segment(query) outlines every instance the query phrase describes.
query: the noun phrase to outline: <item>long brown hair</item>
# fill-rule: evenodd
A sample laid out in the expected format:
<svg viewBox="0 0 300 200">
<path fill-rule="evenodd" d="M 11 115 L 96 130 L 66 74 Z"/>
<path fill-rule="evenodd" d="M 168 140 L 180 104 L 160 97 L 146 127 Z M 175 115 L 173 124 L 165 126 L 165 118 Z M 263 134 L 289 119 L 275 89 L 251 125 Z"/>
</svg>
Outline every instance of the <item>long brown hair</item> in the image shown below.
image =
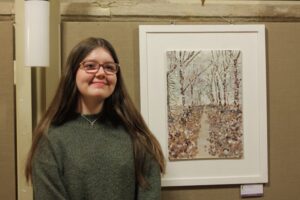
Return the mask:
<svg viewBox="0 0 300 200">
<path fill-rule="evenodd" d="M 64 72 L 61 78 L 55 95 L 49 107 L 33 132 L 34 135 L 32 145 L 27 160 L 25 172 L 27 181 L 31 181 L 32 171 L 32 160 L 38 144 L 42 136 L 47 133 L 47 130 L 51 124 L 60 125 L 67 121 L 76 110 L 79 93 L 77 88 L 75 79 L 77 71 L 81 61 L 94 49 L 101 47 L 109 51 L 114 60 L 114 62 L 119 63 L 119 61 L 115 51 L 111 44 L 106 40 L 101 38 L 87 38 L 76 45 L 69 54 Z M 138 110 L 135 107 L 127 92 L 121 73 L 121 68 L 117 73 L 117 81 L 115 89 L 112 95 L 105 100 L 103 108 L 104 114 L 108 113 L 113 118 L 118 120 L 127 130 L 132 140 L 135 166 L 136 180 L 139 185 L 143 187 L 149 186 L 145 177 L 145 160 L 146 154 L 149 154 L 158 164 L 162 173 L 164 173 L 165 166 L 164 157 L 159 143 L 147 126 Z"/>
</svg>

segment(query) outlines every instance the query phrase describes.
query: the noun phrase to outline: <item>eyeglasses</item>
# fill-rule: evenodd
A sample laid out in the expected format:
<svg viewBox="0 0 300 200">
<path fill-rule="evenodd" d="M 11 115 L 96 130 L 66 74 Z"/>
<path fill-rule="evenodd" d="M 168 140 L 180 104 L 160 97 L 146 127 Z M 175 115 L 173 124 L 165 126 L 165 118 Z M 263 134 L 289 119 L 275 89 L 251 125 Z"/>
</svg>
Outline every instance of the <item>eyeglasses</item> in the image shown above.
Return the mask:
<svg viewBox="0 0 300 200">
<path fill-rule="evenodd" d="M 86 73 L 92 74 L 96 74 L 99 70 L 101 66 L 102 67 L 104 72 L 108 75 L 112 75 L 117 73 L 120 66 L 116 63 L 110 62 L 102 64 L 100 64 L 94 61 L 85 61 L 80 63 L 80 68 L 86 71 Z"/>
</svg>

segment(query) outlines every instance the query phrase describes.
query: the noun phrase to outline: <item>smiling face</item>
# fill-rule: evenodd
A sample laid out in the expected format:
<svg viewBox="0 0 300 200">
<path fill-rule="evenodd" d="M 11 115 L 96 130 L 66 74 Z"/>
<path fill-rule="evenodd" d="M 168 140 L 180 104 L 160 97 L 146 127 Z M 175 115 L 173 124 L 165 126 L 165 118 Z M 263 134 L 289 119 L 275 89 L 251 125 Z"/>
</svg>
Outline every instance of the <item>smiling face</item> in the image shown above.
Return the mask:
<svg viewBox="0 0 300 200">
<path fill-rule="evenodd" d="M 102 102 L 111 95 L 114 91 L 117 82 L 117 78 L 116 74 L 112 74 L 108 75 L 103 71 L 103 67 L 100 67 L 99 71 L 95 74 L 91 74 L 87 73 L 84 69 L 78 68 L 76 75 L 76 84 L 78 89 L 80 93 L 80 97 L 86 100 L 91 101 L 95 101 Z M 113 63 L 115 62 L 108 50 L 100 47 L 93 50 L 86 56 L 82 62 L 91 61 L 99 63 L 100 65 L 106 63 Z"/>
</svg>

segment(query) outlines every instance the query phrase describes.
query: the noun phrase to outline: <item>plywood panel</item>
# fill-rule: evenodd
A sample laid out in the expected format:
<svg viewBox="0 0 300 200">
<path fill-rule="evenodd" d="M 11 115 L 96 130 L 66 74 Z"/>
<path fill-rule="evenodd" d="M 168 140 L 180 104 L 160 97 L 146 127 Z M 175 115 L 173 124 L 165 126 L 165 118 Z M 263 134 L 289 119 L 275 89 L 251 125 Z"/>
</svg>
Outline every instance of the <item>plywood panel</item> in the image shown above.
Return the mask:
<svg viewBox="0 0 300 200">
<path fill-rule="evenodd" d="M 269 98 L 268 102 L 269 106 L 269 132 L 270 154 L 270 184 L 266 191 L 268 195 L 268 200 L 275 199 L 299 199 L 300 193 L 299 187 L 300 183 L 300 162 L 298 158 L 300 153 L 300 114 L 300 88 L 300 58 L 299 54 L 300 46 L 300 23 L 273 23 L 267 24 L 268 36 L 268 84 Z"/>
<path fill-rule="evenodd" d="M 267 71 L 268 109 L 269 165 L 269 172 L 270 182 L 264 186 L 265 195 L 260 200 L 298 199 L 300 195 L 299 184 L 300 186 L 300 162 L 297 156 L 300 152 L 300 136 L 299 132 L 300 128 L 300 108 L 299 104 L 300 100 L 300 58 L 299 54 L 300 46 L 300 23 L 295 22 L 293 23 L 267 23 Z M 143 22 L 64 22 L 62 28 L 62 53 L 64 62 L 72 46 L 80 40 L 89 36 L 96 36 L 103 37 L 111 41 L 115 47 L 120 58 L 123 72 L 128 89 L 137 105 L 139 104 L 139 87 L 138 24 L 150 24 Z M 162 197 L 163 200 L 194 200 L 198 199 L 221 200 L 237 200 L 241 199 L 239 195 L 239 185 L 227 185 L 225 186 L 193 187 L 183 187 L 163 188 Z M 186 24 L 197 24 L 186 21 Z M 258 198 L 246 198 L 250 200 Z M 161 21 L 160 23 L 169 23 Z M 185 24 L 184 21 L 179 24 Z"/>
<path fill-rule="evenodd" d="M 0 22 L 0 78 L 1 82 L 0 87 L 0 175 L 1 179 L 0 184 L 0 199 L 15 200 L 16 198 L 16 178 L 15 171 L 16 173 L 15 154 L 15 141 L 14 118 L 14 86 L 13 63 L 13 26 L 11 22 Z"/>
</svg>

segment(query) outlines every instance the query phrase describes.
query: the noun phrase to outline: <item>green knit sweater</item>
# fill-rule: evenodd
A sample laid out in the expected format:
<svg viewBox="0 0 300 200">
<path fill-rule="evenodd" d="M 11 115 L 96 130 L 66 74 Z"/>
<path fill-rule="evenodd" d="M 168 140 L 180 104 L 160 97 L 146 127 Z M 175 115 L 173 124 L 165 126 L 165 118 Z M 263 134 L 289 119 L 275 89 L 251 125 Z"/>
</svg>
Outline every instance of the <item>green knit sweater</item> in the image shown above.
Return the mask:
<svg viewBox="0 0 300 200">
<path fill-rule="evenodd" d="M 51 126 L 48 132 L 40 141 L 36 152 L 33 159 L 33 165 L 32 178 L 34 194 L 34 199 L 41 200 L 62 200 L 64 199 L 73 200 L 155 200 L 160 199 L 160 172 L 158 164 L 149 158 L 146 159 L 148 167 L 146 174 L 146 179 L 151 186 L 147 189 L 143 189 L 137 186 L 135 179 L 135 172 L 133 151 L 132 144 L 129 134 L 120 126 L 116 127 L 98 121 L 92 126 L 85 118 L 78 114 L 72 119 L 60 126 Z M 86 115 L 91 122 L 96 116 L 96 115 Z"/>
</svg>

